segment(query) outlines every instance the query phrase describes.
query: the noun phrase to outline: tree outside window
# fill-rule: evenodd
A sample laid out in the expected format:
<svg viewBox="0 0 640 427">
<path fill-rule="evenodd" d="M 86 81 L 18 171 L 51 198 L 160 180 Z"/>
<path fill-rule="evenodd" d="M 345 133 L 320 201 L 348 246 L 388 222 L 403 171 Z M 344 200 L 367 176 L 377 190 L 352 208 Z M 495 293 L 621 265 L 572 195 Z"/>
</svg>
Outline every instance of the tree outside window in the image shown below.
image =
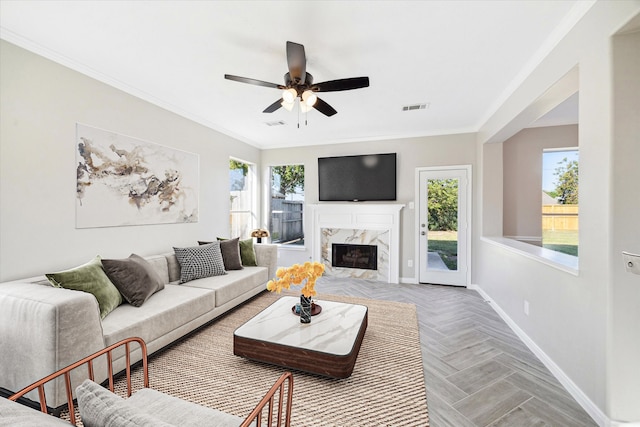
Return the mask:
<svg viewBox="0 0 640 427">
<path fill-rule="evenodd" d="M 578 222 L 579 206 L 579 152 L 575 149 L 568 150 L 544 150 L 543 155 L 543 195 L 542 218 L 542 244 L 545 248 L 575 256 L 578 256 L 578 236 L 579 226 Z"/>
<path fill-rule="evenodd" d="M 270 203 L 270 215 L 269 228 L 272 242 L 284 245 L 304 245 L 303 213 L 304 209 L 304 165 L 284 165 L 282 166 L 271 166 L 270 171 L 271 192 Z"/>
</svg>

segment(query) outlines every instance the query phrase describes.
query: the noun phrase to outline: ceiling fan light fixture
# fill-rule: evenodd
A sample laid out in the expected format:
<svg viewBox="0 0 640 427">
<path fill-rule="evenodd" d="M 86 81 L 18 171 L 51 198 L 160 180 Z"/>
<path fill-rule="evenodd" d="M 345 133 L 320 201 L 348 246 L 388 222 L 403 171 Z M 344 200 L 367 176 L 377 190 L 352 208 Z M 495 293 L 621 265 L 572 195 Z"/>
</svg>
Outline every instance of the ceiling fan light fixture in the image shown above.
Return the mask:
<svg viewBox="0 0 640 427">
<path fill-rule="evenodd" d="M 294 107 L 295 103 L 296 102 L 288 102 L 284 101 L 280 104 L 288 111 L 292 111 Z"/>
<path fill-rule="evenodd" d="M 302 97 L 305 105 L 309 107 L 313 107 L 315 104 L 317 100 L 317 96 L 311 90 L 307 90 L 303 92 Z"/>
<path fill-rule="evenodd" d="M 282 96 L 284 102 L 289 103 L 293 103 L 295 99 L 297 96 L 297 92 L 294 88 L 290 88 L 283 91 Z"/>
<path fill-rule="evenodd" d="M 305 102 L 301 102 L 300 105 L 300 109 L 302 113 L 306 113 L 310 111 L 313 107 L 309 105 L 308 106 Z"/>
<path fill-rule="evenodd" d="M 316 92 L 330 92 L 351 90 L 369 87 L 369 77 L 361 77 L 345 78 L 315 83 L 312 75 L 306 71 L 307 59 L 303 45 L 288 41 L 286 47 L 288 71 L 284 75 L 284 85 L 255 79 L 227 74 L 223 75 L 225 79 L 253 85 L 277 89 L 281 91 L 281 97 L 262 111 L 264 113 L 272 113 L 283 107 L 289 111 L 294 111 L 296 102 L 300 104 L 299 112 L 305 113 L 313 108 L 329 118 L 338 112 L 326 102 L 316 96 Z"/>
</svg>

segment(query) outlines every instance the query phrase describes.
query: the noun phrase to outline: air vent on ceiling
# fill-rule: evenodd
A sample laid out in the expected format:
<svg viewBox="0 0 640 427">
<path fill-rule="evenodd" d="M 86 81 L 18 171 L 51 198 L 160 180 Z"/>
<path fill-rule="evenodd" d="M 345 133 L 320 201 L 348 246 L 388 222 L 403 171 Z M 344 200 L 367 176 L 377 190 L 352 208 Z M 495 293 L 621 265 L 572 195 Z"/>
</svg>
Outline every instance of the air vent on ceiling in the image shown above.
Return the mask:
<svg viewBox="0 0 640 427">
<path fill-rule="evenodd" d="M 427 109 L 429 107 L 429 103 L 424 103 L 420 104 L 416 104 L 404 106 L 402 107 L 402 111 L 406 111 L 421 110 Z"/>
<path fill-rule="evenodd" d="M 265 122 L 266 125 L 271 127 L 272 126 L 281 126 L 286 124 L 283 120 L 279 120 L 277 121 Z"/>
</svg>

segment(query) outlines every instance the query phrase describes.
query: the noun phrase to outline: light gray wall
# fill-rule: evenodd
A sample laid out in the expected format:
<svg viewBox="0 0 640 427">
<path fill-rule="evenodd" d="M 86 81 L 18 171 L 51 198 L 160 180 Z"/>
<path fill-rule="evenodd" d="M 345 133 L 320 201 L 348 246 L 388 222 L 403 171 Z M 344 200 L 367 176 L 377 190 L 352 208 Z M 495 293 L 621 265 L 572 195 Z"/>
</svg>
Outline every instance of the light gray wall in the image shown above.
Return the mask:
<svg viewBox="0 0 640 427">
<path fill-rule="evenodd" d="M 503 143 L 503 201 L 504 205 L 503 224 L 503 232 L 504 236 L 542 238 L 541 206 L 542 202 L 542 158 L 543 150 L 553 148 L 576 147 L 578 143 L 578 125 L 530 128 L 524 129 Z"/>
<path fill-rule="evenodd" d="M 637 329 L 640 324 L 640 276 L 625 272 L 621 251 L 640 253 L 640 77 L 640 16 L 635 19 L 635 33 L 618 36 L 613 39 L 613 68 L 614 76 L 613 117 L 614 121 L 613 148 L 613 178 L 611 184 L 613 220 L 612 227 L 612 265 L 610 313 L 611 317 L 608 362 L 608 387 L 610 391 L 608 402 L 613 419 L 640 420 L 640 369 L 637 364 L 640 359 L 640 334 Z"/>
<path fill-rule="evenodd" d="M 637 278 L 630 278 L 622 273 L 618 249 L 624 246 L 630 250 L 638 244 L 637 201 L 630 202 L 614 189 L 619 181 L 625 180 L 624 193 L 637 198 L 640 175 L 637 159 L 637 128 L 632 132 L 632 117 L 638 122 L 637 110 L 628 109 L 632 101 L 620 99 L 620 105 L 613 106 L 612 35 L 640 11 L 640 1 L 619 1 L 615 2 L 597 2 L 479 131 L 478 137 L 482 182 L 500 182 L 503 173 L 495 148 L 485 144 L 576 65 L 579 69 L 580 219 L 580 236 L 579 275 L 573 275 L 478 236 L 475 248 L 476 282 L 559 368 L 575 393 L 597 419 L 604 424 L 612 421 L 640 421 L 640 382 L 638 378 L 638 309 Z M 483 184 L 480 204 L 482 212 L 483 236 L 492 236 L 503 224 L 489 215 L 502 197 L 503 187 L 490 188 Z M 529 300 L 530 315 L 524 315 L 523 300 Z M 624 123 L 624 132 L 613 119 L 619 115 Z M 613 139 L 619 129 L 624 137 Z M 630 73 L 637 85 L 638 73 Z M 630 237 L 623 236 L 622 225 Z M 623 372 L 632 377 L 625 380 Z"/>
<path fill-rule="evenodd" d="M 27 277 L 74 266 L 87 261 L 97 254 L 106 257 L 125 257 L 134 252 L 144 255 L 173 250 L 171 246 L 194 245 L 198 240 L 227 235 L 229 220 L 228 159 L 232 156 L 259 164 L 260 150 L 188 120 L 6 42 L 0 41 L 0 237 L 0 281 Z M 76 122 L 82 123 L 175 148 L 200 154 L 200 192 L 199 207 L 200 219 L 198 223 L 86 229 L 75 229 L 75 182 Z"/>
<path fill-rule="evenodd" d="M 368 154 L 393 152 L 397 153 L 397 202 L 406 205 L 401 212 L 401 255 L 400 278 L 412 280 L 417 276 L 415 268 L 417 264 L 415 249 L 415 210 L 409 208 L 409 203 L 415 200 L 415 169 L 419 167 L 458 165 L 471 164 L 475 173 L 476 150 L 475 145 L 475 134 L 453 135 L 367 142 L 281 149 L 264 150 L 262 154 L 262 163 L 264 168 L 280 164 L 305 164 L 305 203 L 318 203 L 317 157 Z M 305 250 L 280 250 L 279 265 L 287 265 L 291 263 L 305 261 L 310 259 L 314 242 L 311 241 L 310 218 L 305 218 Z M 414 260 L 414 267 L 407 267 L 407 260 Z M 263 189 L 263 194 L 267 194 L 267 189 Z"/>
</svg>

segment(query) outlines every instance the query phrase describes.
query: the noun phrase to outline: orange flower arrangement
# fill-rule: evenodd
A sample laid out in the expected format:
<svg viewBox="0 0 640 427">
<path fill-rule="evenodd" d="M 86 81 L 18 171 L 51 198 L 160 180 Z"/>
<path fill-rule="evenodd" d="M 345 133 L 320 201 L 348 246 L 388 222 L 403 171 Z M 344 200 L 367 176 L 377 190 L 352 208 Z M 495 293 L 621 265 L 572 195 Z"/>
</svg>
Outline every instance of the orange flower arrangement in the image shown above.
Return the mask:
<svg viewBox="0 0 640 427">
<path fill-rule="evenodd" d="M 296 264 L 287 268 L 279 268 L 276 273 L 276 278 L 267 282 L 267 290 L 279 293 L 284 289 L 288 289 L 292 286 L 304 285 L 301 292 L 304 297 L 311 298 L 317 294 L 314 288 L 317 279 L 322 276 L 325 268 L 324 264 L 317 262 L 306 262 L 303 264 Z"/>
</svg>

